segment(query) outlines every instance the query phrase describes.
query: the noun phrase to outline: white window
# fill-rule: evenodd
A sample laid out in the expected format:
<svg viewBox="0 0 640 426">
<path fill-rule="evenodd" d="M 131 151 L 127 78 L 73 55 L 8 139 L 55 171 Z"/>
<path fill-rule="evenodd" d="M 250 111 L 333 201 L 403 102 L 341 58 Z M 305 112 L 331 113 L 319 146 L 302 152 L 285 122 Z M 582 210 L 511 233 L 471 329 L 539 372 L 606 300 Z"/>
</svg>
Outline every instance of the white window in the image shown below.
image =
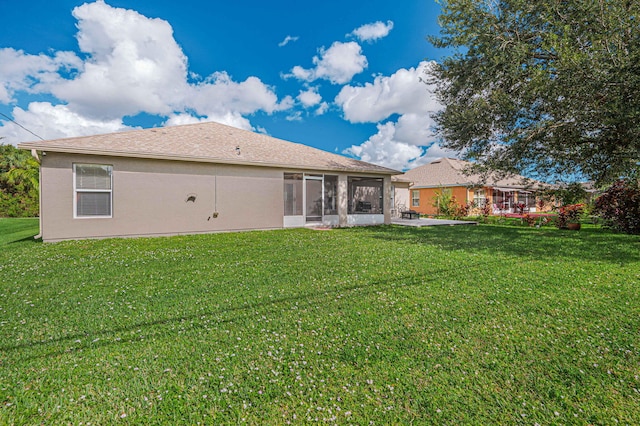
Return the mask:
<svg viewBox="0 0 640 426">
<path fill-rule="evenodd" d="M 483 208 L 486 204 L 486 197 L 485 190 L 483 189 L 479 189 L 474 191 L 474 205 L 479 208 Z"/>
<path fill-rule="evenodd" d="M 418 190 L 412 190 L 412 201 L 411 203 L 412 207 L 419 207 L 420 205 L 420 191 Z"/>
<path fill-rule="evenodd" d="M 112 216 L 112 166 L 108 165 L 86 164 L 74 164 L 73 168 L 74 176 L 74 216 L 78 218 L 89 217 L 104 217 L 108 218 Z"/>
</svg>

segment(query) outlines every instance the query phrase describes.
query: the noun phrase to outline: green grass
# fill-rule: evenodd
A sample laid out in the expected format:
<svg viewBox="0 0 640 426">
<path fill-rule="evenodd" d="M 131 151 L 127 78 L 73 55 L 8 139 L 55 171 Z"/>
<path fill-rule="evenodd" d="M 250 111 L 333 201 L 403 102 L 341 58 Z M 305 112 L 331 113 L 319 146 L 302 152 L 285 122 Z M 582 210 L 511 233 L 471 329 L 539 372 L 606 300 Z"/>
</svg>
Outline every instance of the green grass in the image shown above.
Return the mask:
<svg viewBox="0 0 640 426">
<path fill-rule="evenodd" d="M 481 225 L 425 228 L 378 227 L 316 231 L 306 229 L 145 239 L 82 241 L 44 244 L 28 240 L 0 245 L 0 424 L 270 424 L 317 422 L 351 424 L 640 424 L 640 239 L 587 227 L 577 233 L 555 229 Z"/>
<path fill-rule="evenodd" d="M 0 247 L 6 244 L 32 238 L 34 236 L 39 233 L 39 220 L 36 218 L 0 218 Z"/>
</svg>

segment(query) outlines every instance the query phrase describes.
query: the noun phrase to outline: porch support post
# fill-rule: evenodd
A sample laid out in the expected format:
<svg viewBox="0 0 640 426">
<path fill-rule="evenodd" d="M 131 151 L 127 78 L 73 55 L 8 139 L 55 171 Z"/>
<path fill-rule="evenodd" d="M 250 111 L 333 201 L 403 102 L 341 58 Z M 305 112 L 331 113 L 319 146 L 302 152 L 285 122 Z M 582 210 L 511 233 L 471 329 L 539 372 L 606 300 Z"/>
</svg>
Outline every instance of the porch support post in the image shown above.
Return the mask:
<svg viewBox="0 0 640 426">
<path fill-rule="evenodd" d="M 338 204 L 339 226 L 342 227 L 346 227 L 348 224 L 348 183 L 347 176 L 341 173 L 338 177 Z"/>
<path fill-rule="evenodd" d="M 391 210 L 392 212 L 391 198 L 392 190 L 393 190 L 391 182 L 391 176 L 388 175 L 384 177 L 383 184 L 383 202 L 384 224 L 391 224 Z"/>
</svg>

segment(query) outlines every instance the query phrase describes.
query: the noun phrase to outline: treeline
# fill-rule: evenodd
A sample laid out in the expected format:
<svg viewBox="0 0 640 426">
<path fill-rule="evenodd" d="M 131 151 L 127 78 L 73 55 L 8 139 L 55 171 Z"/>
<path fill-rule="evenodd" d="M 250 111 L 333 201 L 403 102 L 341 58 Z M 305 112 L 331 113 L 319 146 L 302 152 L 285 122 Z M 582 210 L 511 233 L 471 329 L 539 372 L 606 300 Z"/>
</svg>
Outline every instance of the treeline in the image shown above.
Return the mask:
<svg viewBox="0 0 640 426">
<path fill-rule="evenodd" d="M 0 217 L 35 217 L 39 215 L 39 164 L 29 151 L 21 150 L 11 145 L 0 144 Z"/>
</svg>

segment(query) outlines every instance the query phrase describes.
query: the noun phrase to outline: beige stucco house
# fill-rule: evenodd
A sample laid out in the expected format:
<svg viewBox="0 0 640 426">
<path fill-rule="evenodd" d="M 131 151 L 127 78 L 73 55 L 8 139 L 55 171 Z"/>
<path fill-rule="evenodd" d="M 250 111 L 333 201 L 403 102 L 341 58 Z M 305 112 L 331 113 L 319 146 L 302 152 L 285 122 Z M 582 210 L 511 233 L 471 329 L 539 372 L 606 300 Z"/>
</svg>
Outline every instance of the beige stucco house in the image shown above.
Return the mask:
<svg viewBox="0 0 640 426">
<path fill-rule="evenodd" d="M 386 224 L 391 222 L 392 202 L 391 178 L 397 171 L 294 143 L 216 123 L 201 123 L 189 125 L 44 141 L 23 143 L 18 147 L 31 150 L 41 161 L 40 233 L 45 242 L 70 239 L 167 235 L 297 227 L 313 225 L 344 226 Z"/>
</svg>

